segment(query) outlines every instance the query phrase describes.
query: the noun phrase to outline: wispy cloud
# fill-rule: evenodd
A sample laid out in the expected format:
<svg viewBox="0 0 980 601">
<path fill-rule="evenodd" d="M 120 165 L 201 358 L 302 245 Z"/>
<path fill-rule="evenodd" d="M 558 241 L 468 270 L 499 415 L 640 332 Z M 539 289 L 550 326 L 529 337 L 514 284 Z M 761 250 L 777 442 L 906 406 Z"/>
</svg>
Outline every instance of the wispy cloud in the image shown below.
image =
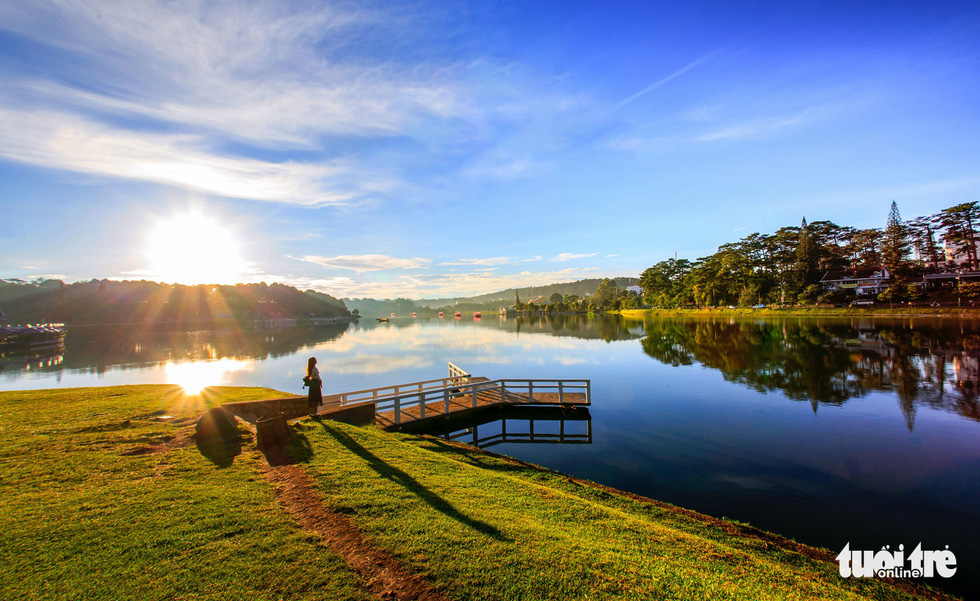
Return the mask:
<svg viewBox="0 0 980 601">
<path fill-rule="evenodd" d="M 719 50 L 704 56 L 694 61 L 675 71 L 619 102 L 615 108 L 621 108 L 629 104 L 680 76 L 717 56 L 721 51 Z"/>
<path fill-rule="evenodd" d="M 346 203 L 364 193 L 339 184 L 332 190 L 331 180 L 351 180 L 351 173 L 345 167 L 291 162 L 275 163 L 248 158 L 221 156 L 208 150 L 206 141 L 197 135 L 158 134 L 117 129 L 65 113 L 49 111 L 27 111 L 0 107 L 0 157 L 50 168 L 115 177 L 155 182 L 221 196 L 307 205 Z"/>
<path fill-rule="evenodd" d="M 486 266 L 510 264 L 516 263 L 522 261 L 519 259 L 508 257 L 491 257 L 493 258 L 473 259 L 459 259 L 455 261 L 445 262 L 440 263 L 441 266 L 475 266 L 479 265 Z"/>
<path fill-rule="evenodd" d="M 332 257 L 317 256 L 287 257 L 297 260 L 316 264 L 326 268 L 350 270 L 359 273 L 396 269 L 417 269 L 426 267 L 432 260 L 421 258 L 398 258 L 385 255 L 372 254 L 364 255 L 343 255 Z"/>
<path fill-rule="evenodd" d="M 519 67 L 449 54 L 412 62 L 390 49 L 431 24 L 410 9 L 379 9 L 346 3 L 199 3 L 188 1 L 90 2 L 79 0 L 39 0 L 33 3 L 0 3 L 0 28 L 36 42 L 52 68 L 3 73 L 0 107 L 31 106 L 31 111 L 8 108 L 1 116 L 12 139 L 0 142 L 1 157 L 56 169 L 161 183 L 221 196 L 304 205 L 355 204 L 414 188 L 402 177 L 411 163 L 413 180 L 425 178 L 427 154 L 364 143 L 367 139 L 413 141 L 419 148 L 452 149 L 452 164 L 437 163 L 447 181 L 457 178 L 504 179 L 533 176 L 548 168 L 555 144 L 553 115 L 582 110 L 588 103 L 545 86 L 530 94 L 526 85 L 537 77 Z M 485 76 L 506 67 L 506 78 Z M 375 152 L 385 152 L 385 161 L 372 160 Z"/>
<path fill-rule="evenodd" d="M 562 262 L 576 259 L 592 257 L 597 255 L 598 253 L 579 254 L 567 253 L 561 253 L 556 256 L 548 260 L 554 262 Z"/>
<path fill-rule="evenodd" d="M 697 141 L 708 142 L 720 140 L 743 139 L 770 134 L 792 127 L 803 126 L 812 120 L 820 111 L 816 109 L 806 109 L 800 113 L 756 119 L 731 125 L 697 136 Z"/>
<path fill-rule="evenodd" d="M 77 1 L 47 2 L 39 1 L 28 7 L 11 4 L 0 7 L 0 26 L 94 63 L 100 68 L 88 71 L 89 82 L 83 87 L 33 80 L 26 82 L 37 95 L 75 105 L 212 129 L 234 137 L 265 144 L 313 145 L 321 133 L 361 134 L 375 132 L 398 133 L 418 115 L 449 113 L 456 97 L 452 87 L 422 70 L 400 71 L 395 64 L 376 63 L 368 67 L 325 59 L 313 49 L 338 50 L 371 27 L 379 27 L 384 17 L 371 10 L 325 4 L 298 6 L 292 3 L 210 4 L 205 11 L 192 3 L 146 2 L 93 3 Z"/>
</svg>

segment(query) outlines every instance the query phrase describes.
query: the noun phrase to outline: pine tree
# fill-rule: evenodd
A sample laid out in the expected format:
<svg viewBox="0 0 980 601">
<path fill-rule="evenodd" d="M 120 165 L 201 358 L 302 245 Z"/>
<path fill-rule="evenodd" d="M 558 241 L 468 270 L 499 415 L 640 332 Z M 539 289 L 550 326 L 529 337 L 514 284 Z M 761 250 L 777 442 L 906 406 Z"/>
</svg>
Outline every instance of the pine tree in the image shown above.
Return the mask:
<svg viewBox="0 0 980 601">
<path fill-rule="evenodd" d="M 804 290 L 811 284 L 815 284 L 817 279 L 817 255 L 816 250 L 809 227 L 804 216 L 801 224 L 796 251 L 795 271 L 797 288 L 799 290 Z"/>
<path fill-rule="evenodd" d="M 909 228 L 902 222 L 896 201 L 893 201 L 886 224 L 881 245 L 883 263 L 891 273 L 901 273 L 907 270 L 907 259 L 910 247 Z"/>
</svg>

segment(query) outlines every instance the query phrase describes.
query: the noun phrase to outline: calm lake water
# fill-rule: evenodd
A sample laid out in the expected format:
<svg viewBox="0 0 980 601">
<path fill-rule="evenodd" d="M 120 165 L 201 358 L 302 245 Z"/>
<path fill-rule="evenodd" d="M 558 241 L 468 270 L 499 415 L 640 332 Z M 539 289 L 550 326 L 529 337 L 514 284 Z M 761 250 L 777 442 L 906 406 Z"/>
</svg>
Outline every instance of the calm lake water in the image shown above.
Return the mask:
<svg viewBox="0 0 980 601">
<path fill-rule="evenodd" d="M 189 332 L 118 327 L 70 328 L 63 355 L 0 359 L 0 390 L 171 382 L 194 388 L 209 385 L 263 386 L 299 394 L 307 356 L 316 356 L 330 393 L 447 376 L 447 361 L 489 378 L 587 378 L 592 380 L 591 421 L 561 421 L 535 415 L 534 432 L 551 442 L 563 432 L 572 444 L 528 444 L 530 421 L 519 415 L 507 418 L 505 436 L 500 421 L 478 425 L 476 435 L 494 450 L 570 474 L 717 516 L 725 516 L 837 552 L 849 541 L 852 549 L 879 550 L 883 545 L 952 550 L 958 559 L 956 577 L 931 583 L 971 599 L 980 596 L 980 321 L 648 319 L 558 317 L 527 320 L 489 316 L 482 319 L 397 319 L 387 325 L 371 321 L 327 327 Z M 473 439 L 473 429 L 458 433 L 465 442 Z"/>
</svg>

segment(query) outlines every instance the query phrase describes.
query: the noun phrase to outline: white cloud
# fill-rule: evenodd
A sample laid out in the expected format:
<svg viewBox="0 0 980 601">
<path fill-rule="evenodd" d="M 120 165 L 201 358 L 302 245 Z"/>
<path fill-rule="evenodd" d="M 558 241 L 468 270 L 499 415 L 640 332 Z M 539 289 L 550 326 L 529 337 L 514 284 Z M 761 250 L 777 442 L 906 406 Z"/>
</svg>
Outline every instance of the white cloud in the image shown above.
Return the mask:
<svg viewBox="0 0 980 601">
<path fill-rule="evenodd" d="M 303 289 L 311 289 L 329 294 L 338 298 L 445 298 L 476 295 L 501 291 L 509 288 L 542 285 L 563 281 L 571 281 L 595 276 L 595 268 L 570 269 L 537 272 L 527 271 L 515 274 L 506 274 L 487 271 L 478 271 L 467 273 L 420 274 L 404 275 L 384 281 L 366 281 L 347 277 L 315 278 L 288 275 L 254 274 L 249 277 L 250 282 L 277 282 Z"/>
<path fill-rule="evenodd" d="M 807 110 L 797 114 L 788 116 L 779 116 L 752 120 L 732 125 L 697 136 L 697 141 L 707 142 L 730 139 L 744 139 L 774 133 L 791 127 L 803 125 L 810 121 L 813 111 Z"/>
<path fill-rule="evenodd" d="M 509 257 L 491 257 L 493 258 L 473 259 L 459 259 L 455 261 L 438 263 L 442 266 L 471 266 L 480 265 L 487 266 L 518 263 L 523 260 Z"/>
<path fill-rule="evenodd" d="M 580 254 L 566 253 L 561 253 L 556 256 L 548 260 L 555 262 L 562 262 L 575 259 L 586 258 L 595 256 L 599 253 Z"/>
<path fill-rule="evenodd" d="M 33 92 L 47 98 L 115 113 L 126 113 L 217 130 L 227 135 L 265 144 L 314 145 L 318 135 L 325 132 L 345 134 L 398 133 L 418 115 L 448 115 L 457 95 L 436 73 L 426 73 L 425 69 L 405 70 L 394 64 L 351 64 L 325 59 L 321 54 L 342 47 L 367 28 L 381 26 L 382 16 L 367 10 L 321 4 L 299 7 L 292 3 L 209 3 L 205 8 L 192 1 L 162 2 L 68 2 L 32 2 L 30 8 L 11 5 L 0 7 L 0 27 L 65 50 L 100 67 L 90 71 L 86 89 L 36 80 L 27 83 Z"/>
<path fill-rule="evenodd" d="M 422 258 L 398 258 L 385 255 L 372 254 L 364 255 L 341 255 L 333 257 L 315 256 L 310 255 L 301 257 L 287 257 L 297 260 L 316 264 L 327 268 L 351 270 L 357 273 L 395 269 L 417 269 L 426 267 L 432 261 Z"/>
<path fill-rule="evenodd" d="M 0 3 L 0 29 L 34 41 L 40 57 L 58 64 L 25 72 L 4 70 L 0 106 L 21 107 L 0 113 L 9 139 L 0 141 L 0 157 L 55 169 L 160 183 L 214 195 L 312 206 L 372 202 L 390 192 L 442 189 L 431 181 L 408 183 L 432 177 L 428 157 L 446 173 L 445 156 L 453 157 L 442 183 L 449 189 L 457 178 L 510 178 L 534 176 L 548 169 L 568 130 L 576 130 L 594 110 L 585 96 L 568 95 L 518 64 L 501 65 L 478 57 L 433 53 L 420 61 L 397 50 L 422 45 L 429 34 L 442 35 L 439 24 L 448 11 L 422 6 L 372 8 L 353 3 L 255 1 L 251 2 L 38 0 L 30 3 Z M 395 144 L 371 144 L 371 140 L 397 140 Z M 404 140 L 412 141 L 412 150 L 404 150 Z M 301 151 L 302 160 L 287 161 Z M 62 53 L 72 60 L 55 61 Z"/>
<path fill-rule="evenodd" d="M 211 152 L 202 138 L 191 135 L 161 134 L 116 129 L 61 112 L 19 110 L 0 107 L 0 156 L 44 167 L 161 183 L 221 196 L 309 205 L 346 203 L 361 193 L 339 186 L 331 191 L 330 179 L 347 179 L 351 175 L 342 167 L 291 162 L 275 163 L 248 158 L 225 157 Z"/>
</svg>

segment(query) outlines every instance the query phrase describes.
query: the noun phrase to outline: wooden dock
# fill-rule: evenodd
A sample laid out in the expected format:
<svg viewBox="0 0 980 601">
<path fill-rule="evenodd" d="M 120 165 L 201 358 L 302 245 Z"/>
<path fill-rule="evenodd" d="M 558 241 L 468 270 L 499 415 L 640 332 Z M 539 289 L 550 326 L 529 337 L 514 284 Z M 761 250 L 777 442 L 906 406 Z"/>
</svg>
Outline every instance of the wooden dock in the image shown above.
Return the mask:
<svg viewBox="0 0 980 601">
<path fill-rule="evenodd" d="M 399 429 L 404 425 L 459 415 L 492 407 L 515 405 L 530 406 L 575 407 L 591 405 L 590 380 L 546 379 L 491 379 L 473 376 L 451 363 L 449 363 L 449 377 L 325 396 L 320 412 L 325 416 L 330 413 L 371 403 L 375 409 L 375 424 L 386 429 Z"/>
</svg>

